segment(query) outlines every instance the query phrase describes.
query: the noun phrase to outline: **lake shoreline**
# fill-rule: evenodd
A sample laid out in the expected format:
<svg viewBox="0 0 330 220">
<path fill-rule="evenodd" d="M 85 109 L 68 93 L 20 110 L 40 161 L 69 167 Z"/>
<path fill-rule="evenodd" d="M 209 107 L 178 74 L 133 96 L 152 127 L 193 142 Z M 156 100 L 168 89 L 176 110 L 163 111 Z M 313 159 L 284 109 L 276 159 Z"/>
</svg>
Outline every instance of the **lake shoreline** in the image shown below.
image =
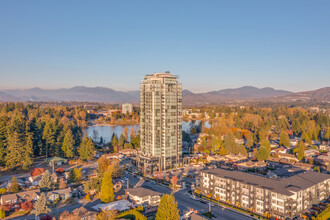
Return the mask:
<svg viewBox="0 0 330 220">
<path fill-rule="evenodd" d="M 94 124 L 86 126 L 88 127 L 96 127 L 101 126 L 99 127 L 108 126 L 135 126 L 140 124 L 138 123 L 124 123 L 122 124 Z"/>
</svg>

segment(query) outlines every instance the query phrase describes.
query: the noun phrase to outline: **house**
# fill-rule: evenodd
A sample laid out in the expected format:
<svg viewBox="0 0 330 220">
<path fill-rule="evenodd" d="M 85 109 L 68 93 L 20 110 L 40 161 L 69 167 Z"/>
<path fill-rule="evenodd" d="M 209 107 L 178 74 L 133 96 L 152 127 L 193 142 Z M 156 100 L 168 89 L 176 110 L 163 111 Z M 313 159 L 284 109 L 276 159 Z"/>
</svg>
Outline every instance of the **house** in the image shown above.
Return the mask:
<svg viewBox="0 0 330 220">
<path fill-rule="evenodd" d="M 314 149 L 309 149 L 304 151 L 305 157 L 312 157 L 318 155 L 319 155 L 319 151 Z"/>
<path fill-rule="evenodd" d="M 297 174 L 300 173 L 304 172 L 306 170 L 303 170 L 297 167 L 283 167 L 274 170 L 270 170 L 267 172 L 267 176 L 270 178 L 283 177 L 289 177 Z"/>
<path fill-rule="evenodd" d="M 76 209 L 72 211 L 72 214 L 79 218 L 79 219 L 84 220 L 95 220 L 97 216 L 97 212 L 89 210 L 88 210 L 84 207 L 83 206 L 81 207 Z"/>
<path fill-rule="evenodd" d="M 283 154 L 287 153 L 287 149 L 282 146 L 280 147 L 275 149 L 270 152 L 273 153 L 277 153 L 275 154 L 279 153 L 282 153 Z"/>
<path fill-rule="evenodd" d="M 108 159 L 121 159 L 125 156 L 123 154 L 117 153 L 111 153 L 113 154 L 109 154 L 103 155 Z"/>
<path fill-rule="evenodd" d="M 122 200 L 115 201 L 110 203 L 104 203 L 98 204 L 92 207 L 93 209 L 97 211 L 102 210 L 106 210 L 110 211 L 112 210 L 116 210 L 120 212 L 125 211 L 133 207 L 133 204 L 127 200 L 122 199 Z"/>
<path fill-rule="evenodd" d="M 277 152 L 278 158 L 283 159 L 289 160 L 290 161 L 294 161 L 298 162 L 299 161 L 296 157 L 295 155 L 283 153 L 278 152 L 278 154 Z"/>
<path fill-rule="evenodd" d="M 138 151 L 135 149 L 123 149 L 119 151 L 119 153 L 125 155 L 126 157 L 131 156 L 133 156 L 138 154 Z"/>
<path fill-rule="evenodd" d="M 30 176 L 28 179 L 29 183 L 33 186 L 35 186 L 39 185 L 39 183 L 42 177 L 42 175 L 37 175 L 39 176 Z"/>
<path fill-rule="evenodd" d="M 292 146 L 296 146 L 299 141 L 299 139 L 297 138 L 292 138 L 294 139 L 290 139 L 290 145 Z"/>
<path fill-rule="evenodd" d="M 328 165 L 330 162 L 330 153 L 326 154 L 328 155 L 321 155 L 317 156 L 316 161 L 317 162 L 324 165 Z"/>
<path fill-rule="evenodd" d="M 242 171 L 246 171 L 250 169 L 256 169 L 260 171 L 262 171 L 266 169 L 267 165 L 267 163 L 263 161 L 259 161 L 255 162 L 251 161 L 246 161 L 248 162 L 237 163 L 236 165 L 238 170 Z"/>
<path fill-rule="evenodd" d="M 323 142 L 319 145 L 319 149 L 325 151 L 330 151 L 330 147 L 328 143 L 327 142 Z"/>
<path fill-rule="evenodd" d="M 69 198 L 71 198 L 72 194 L 72 191 L 70 187 L 68 188 L 57 190 L 51 191 L 46 194 L 47 200 L 54 202 L 55 201 L 58 199 L 65 200 Z"/>
<path fill-rule="evenodd" d="M 141 187 L 136 187 L 138 188 L 127 189 L 126 192 L 130 200 L 134 202 L 134 204 L 141 205 L 145 206 L 143 207 L 154 206 L 158 206 L 160 202 L 161 193 L 148 189 Z"/>
<path fill-rule="evenodd" d="M 240 144 L 244 144 L 245 143 L 244 139 L 240 138 L 242 139 L 235 139 L 235 143 Z"/>
<path fill-rule="evenodd" d="M 35 201 L 39 198 L 40 190 L 38 189 L 34 190 L 27 191 L 11 194 L 2 195 L 0 200 L 0 204 L 10 203 L 17 204 L 23 203 L 25 201 Z"/>
<path fill-rule="evenodd" d="M 296 167 L 300 168 L 304 170 L 311 170 L 313 167 L 313 165 L 311 164 L 299 162 L 297 162 L 293 165 Z"/>
<path fill-rule="evenodd" d="M 67 164 L 68 160 L 64 158 L 58 157 L 52 157 L 51 159 L 50 157 L 48 161 L 49 165 L 49 166 L 53 166 L 53 164 L 57 166 L 65 164 Z"/>
</svg>

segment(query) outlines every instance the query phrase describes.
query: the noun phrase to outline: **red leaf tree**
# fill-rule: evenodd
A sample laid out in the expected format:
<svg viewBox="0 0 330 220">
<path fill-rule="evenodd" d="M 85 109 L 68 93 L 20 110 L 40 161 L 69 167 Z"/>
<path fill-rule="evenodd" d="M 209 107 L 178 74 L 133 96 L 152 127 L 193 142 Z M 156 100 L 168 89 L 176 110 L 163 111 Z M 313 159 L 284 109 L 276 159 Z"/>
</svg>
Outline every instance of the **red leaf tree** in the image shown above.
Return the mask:
<svg viewBox="0 0 330 220">
<path fill-rule="evenodd" d="M 32 201 L 25 201 L 22 205 L 22 209 L 26 211 L 29 211 L 33 209 L 34 207 L 34 205 Z"/>
<path fill-rule="evenodd" d="M 44 173 L 45 172 L 44 168 L 36 168 L 32 170 L 30 174 L 32 175 L 30 176 L 38 176 Z"/>
<path fill-rule="evenodd" d="M 13 204 L 11 203 L 5 203 L 0 206 L 0 210 L 7 211 L 11 211 L 13 208 Z"/>
<path fill-rule="evenodd" d="M 64 169 L 63 168 L 60 168 L 56 169 L 56 172 L 59 173 L 63 173 L 64 171 Z"/>
<path fill-rule="evenodd" d="M 177 176 L 173 175 L 175 176 L 172 176 L 171 181 L 172 186 L 173 184 L 173 187 L 174 189 L 178 181 L 179 180 Z"/>
</svg>

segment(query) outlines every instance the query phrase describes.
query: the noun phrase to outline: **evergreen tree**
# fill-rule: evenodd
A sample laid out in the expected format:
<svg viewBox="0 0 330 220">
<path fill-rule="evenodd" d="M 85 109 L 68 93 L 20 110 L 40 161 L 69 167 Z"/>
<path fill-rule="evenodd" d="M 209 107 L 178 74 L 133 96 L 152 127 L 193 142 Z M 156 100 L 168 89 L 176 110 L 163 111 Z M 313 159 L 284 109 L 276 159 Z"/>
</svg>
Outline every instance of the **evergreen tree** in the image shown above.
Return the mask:
<svg viewBox="0 0 330 220">
<path fill-rule="evenodd" d="M 32 134 L 28 133 L 24 147 L 24 149 L 22 157 L 23 157 L 22 164 L 22 168 L 23 170 L 27 170 L 32 166 L 33 162 L 32 158 L 33 152 L 33 145 Z"/>
<path fill-rule="evenodd" d="M 108 203 L 114 201 L 115 196 L 113 190 L 113 185 L 112 181 L 111 172 L 109 171 L 105 171 L 104 175 L 102 179 L 101 189 L 100 196 L 100 200 L 104 203 Z"/>
<path fill-rule="evenodd" d="M 227 154 L 233 153 L 236 149 L 237 146 L 236 145 L 235 138 L 231 130 L 229 130 L 226 135 L 224 139 L 223 145 Z"/>
<path fill-rule="evenodd" d="M 288 147 L 290 146 L 290 141 L 288 133 L 286 131 L 282 131 L 280 134 L 280 145 Z"/>
<path fill-rule="evenodd" d="M 212 141 L 211 142 L 212 152 L 216 152 L 220 150 L 221 146 L 221 142 L 217 137 L 213 137 Z"/>
<path fill-rule="evenodd" d="M 94 158 L 95 145 L 90 137 L 85 137 L 82 142 L 79 149 L 78 150 L 80 158 L 81 159 L 84 161 L 91 160 Z"/>
<path fill-rule="evenodd" d="M 157 211 L 156 218 L 154 219 L 159 220 L 179 220 L 180 217 L 179 212 L 177 205 L 176 201 L 175 203 L 175 198 L 172 194 L 170 195 L 164 194 L 161 199 Z"/>
<path fill-rule="evenodd" d="M 8 119 L 5 117 L 1 117 L 0 120 L 0 165 L 4 165 L 5 163 L 6 148 L 7 140 L 6 133 L 7 135 L 7 123 L 6 123 Z"/>
<path fill-rule="evenodd" d="M 47 169 L 43 174 L 41 179 L 39 183 L 40 188 L 47 190 L 50 190 L 52 188 L 53 184 L 53 180 L 49 171 Z"/>
<path fill-rule="evenodd" d="M 68 131 L 65 135 L 62 146 L 62 150 L 64 153 L 66 157 L 70 158 L 74 157 L 74 145 L 75 141 L 74 141 L 71 129 L 68 129 Z"/>
<path fill-rule="evenodd" d="M 298 160 L 302 160 L 304 157 L 305 145 L 303 141 L 299 141 L 295 147 L 294 149 L 294 153 L 297 153 L 297 156 Z"/>
<path fill-rule="evenodd" d="M 219 154 L 223 156 L 224 155 L 226 155 L 226 151 L 224 147 L 222 146 L 221 146 Z"/>
<path fill-rule="evenodd" d="M 11 193 L 15 193 L 19 192 L 20 188 L 19 184 L 18 183 L 17 179 L 14 175 L 11 180 L 10 187 L 10 191 Z"/>
<path fill-rule="evenodd" d="M 52 119 L 49 118 L 46 122 L 43 132 L 43 137 L 42 137 L 45 142 L 46 146 L 46 153 L 49 155 L 50 152 L 54 152 L 55 150 L 56 135 L 55 124 Z"/>
<path fill-rule="evenodd" d="M 110 142 L 113 148 L 114 147 L 118 145 L 118 139 L 116 134 L 114 132 L 111 139 L 111 142 Z"/>
<path fill-rule="evenodd" d="M 130 143 L 125 143 L 124 145 L 124 149 L 133 149 L 133 145 Z"/>
<path fill-rule="evenodd" d="M 329 141 L 330 139 L 330 128 L 326 129 L 326 130 L 324 134 L 322 139 L 326 141 Z"/>
<path fill-rule="evenodd" d="M 271 149 L 271 145 L 269 140 L 267 139 L 263 139 L 261 142 L 261 146 L 264 146 L 270 153 Z"/>
<path fill-rule="evenodd" d="M 248 148 L 252 147 L 254 143 L 253 136 L 251 132 L 249 132 L 247 136 L 247 140 L 246 144 L 247 148 Z"/>
<path fill-rule="evenodd" d="M 47 206 L 47 200 L 45 194 L 46 193 L 41 193 L 39 199 L 35 202 L 34 207 L 34 209 L 32 211 L 33 214 L 35 214 L 35 216 L 39 216 L 41 214 L 46 214 L 50 212 L 51 211 Z"/>
<path fill-rule="evenodd" d="M 303 132 L 301 136 L 301 139 L 306 143 L 312 144 L 311 143 L 311 141 L 309 135 L 305 132 Z"/>
<path fill-rule="evenodd" d="M 268 149 L 266 147 L 262 146 L 260 146 L 255 156 L 256 157 L 258 161 L 263 161 L 268 159 L 270 155 L 270 151 L 268 151 Z"/>
<path fill-rule="evenodd" d="M 134 148 L 134 149 L 139 148 L 140 148 L 140 134 L 136 135 L 129 137 L 131 138 L 131 142 Z"/>
<path fill-rule="evenodd" d="M 126 139 L 124 135 L 122 134 L 121 133 L 118 143 L 119 146 L 123 146 L 126 141 Z"/>
<path fill-rule="evenodd" d="M 6 164 L 8 166 L 11 168 L 12 168 L 22 163 L 23 159 L 24 150 L 24 146 L 23 142 L 21 138 L 17 132 L 15 132 L 10 136 L 7 149 Z"/>
<path fill-rule="evenodd" d="M 73 183 L 76 182 L 80 182 L 82 177 L 82 173 L 81 168 L 75 168 L 71 170 L 70 169 L 69 176 L 69 182 Z"/>
</svg>

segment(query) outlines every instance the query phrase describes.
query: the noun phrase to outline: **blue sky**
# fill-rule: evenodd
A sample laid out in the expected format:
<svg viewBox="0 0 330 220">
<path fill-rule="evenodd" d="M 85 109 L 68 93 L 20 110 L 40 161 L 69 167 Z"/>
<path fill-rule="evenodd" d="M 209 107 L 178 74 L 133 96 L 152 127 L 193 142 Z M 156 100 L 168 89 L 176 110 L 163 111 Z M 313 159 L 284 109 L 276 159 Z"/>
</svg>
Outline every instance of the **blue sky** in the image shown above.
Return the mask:
<svg viewBox="0 0 330 220">
<path fill-rule="evenodd" d="M 54 1 L 36 0 L 27 1 L 3 0 L 0 5 L 0 89 L 27 88 L 37 87 L 46 88 L 67 88 L 79 85 L 108 87 L 124 91 L 137 89 L 144 74 L 156 72 L 169 71 L 180 76 L 184 88 L 197 92 L 233 88 L 248 85 L 298 91 L 312 90 L 330 85 L 330 1 L 278 0 L 271 1 L 259 0 L 226 1 L 216 0 L 198 1 L 172 0 L 162 1 L 126 0 L 110 1 L 58 0 Z"/>
</svg>

